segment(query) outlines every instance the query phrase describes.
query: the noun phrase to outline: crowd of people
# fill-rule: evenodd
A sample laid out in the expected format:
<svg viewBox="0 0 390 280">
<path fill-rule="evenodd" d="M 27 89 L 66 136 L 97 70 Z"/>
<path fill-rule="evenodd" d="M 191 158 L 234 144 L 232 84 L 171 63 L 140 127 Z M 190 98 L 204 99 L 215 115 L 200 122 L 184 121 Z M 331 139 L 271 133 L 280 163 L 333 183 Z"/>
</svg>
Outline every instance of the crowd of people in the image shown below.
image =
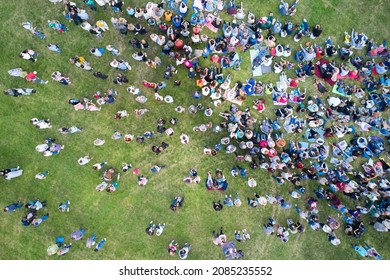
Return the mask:
<svg viewBox="0 0 390 280">
<path fill-rule="evenodd" d="M 283 242 L 288 242 L 291 234 L 304 233 L 307 225 L 315 231 L 324 231 L 329 242 L 337 247 L 342 241 L 335 235 L 343 220 L 344 234 L 361 238 L 369 225 L 379 232 L 390 231 L 390 183 L 387 178 L 390 171 L 390 154 L 387 148 L 390 137 L 390 119 L 382 114 L 390 107 L 389 76 L 390 59 L 385 39 L 380 45 L 362 32 L 345 33 L 343 47 L 333 43 L 330 37 L 322 38 L 322 26 L 318 23 L 310 23 L 304 18 L 295 26 L 290 18 L 283 24 L 272 12 L 265 16 L 258 16 L 231 0 L 226 2 L 218 0 L 197 1 L 192 14 L 186 16 L 190 10 L 185 0 L 170 0 L 122 10 L 123 0 L 97 1 L 84 1 L 83 8 L 70 1 L 65 1 L 65 19 L 100 38 L 111 29 L 102 19 L 94 25 L 88 23 L 90 13 L 108 6 L 120 16 L 111 18 L 114 32 L 131 37 L 128 45 L 135 50 L 132 57 L 137 63 L 132 67 L 129 62 L 119 58 L 120 52 L 113 44 L 105 47 L 90 47 L 90 54 L 98 57 L 115 56 L 109 65 L 121 72 L 111 81 L 120 86 L 129 82 L 125 74 L 142 64 L 157 70 L 166 81 L 183 71 L 194 82 L 193 100 L 197 103 L 186 108 L 179 106 L 173 108 L 177 113 L 195 114 L 202 111 L 206 119 L 217 112 L 222 121 L 216 126 L 210 122 L 194 127 L 194 133 L 210 130 L 222 136 L 219 143 L 204 143 L 203 156 L 216 156 L 220 153 L 231 154 L 232 161 L 231 177 L 247 177 L 248 187 L 257 189 L 253 197 L 247 197 L 247 206 L 251 208 L 263 207 L 269 204 L 291 212 L 294 207 L 300 219 L 290 218 L 278 225 L 272 217 L 263 226 L 266 235 L 275 235 Z M 137 143 L 150 142 L 152 151 L 157 155 L 170 151 L 168 143 L 155 144 L 157 136 L 163 134 L 173 137 L 179 119 L 172 117 L 168 122 L 161 118 L 157 120 L 156 132 L 146 131 L 138 136 L 115 131 L 111 138 L 131 142 L 135 138 Z M 263 66 L 271 67 L 280 80 L 276 84 L 263 82 L 252 77 L 232 83 L 240 69 L 243 52 L 259 49 L 259 55 L 252 60 L 252 71 Z M 75 110 L 100 111 L 103 107 L 116 102 L 119 92 L 110 88 L 103 93 L 97 91 L 93 96 L 68 100 Z M 115 192 L 119 189 L 120 171 L 126 172 L 133 167 L 125 162 L 121 168 L 110 167 L 105 161 L 93 165 L 93 169 L 102 173 L 103 182 L 96 186 L 97 191 Z M 284 194 L 263 194 L 260 185 L 254 178 L 257 172 L 269 173 L 277 185 L 287 185 L 292 200 L 304 200 L 307 209 L 300 209 L 296 203 L 291 203 Z M 49 214 L 38 215 L 37 210 L 46 206 L 37 199 L 27 204 L 29 211 L 22 219 L 22 224 L 37 226 L 49 218 Z M 205 177 L 206 190 L 225 191 L 229 189 L 228 179 L 218 167 L 214 175 L 210 170 Z M 227 258 L 242 258 L 244 253 L 232 246 L 221 228 L 220 234 L 213 232 L 214 244 L 221 246 Z M 161 91 L 168 86 L 165 81 L 143 81 L 142 86 L 153 89 L 155 101 L 174 102 L 172 95 L 161 96 Z M 36 72 L 17 68 L 7 71 L 11 75 L 44 85 L 49 82 L 38 77 Z M 65 148 L 50 138 L 35 148 L 45 156 L 57 154 Z M 225 195 L 223 203 L 213 201 L 213 209 L 217 211 L 242 204 L 238 192 L 235 196 Z M 298 0 L 291 5 L 281 0 L 278 8 L 281 16 L 296 17 Z M 181 249 L 173 240 L 167 248 L 172 256 L 176 251 L 181 259 L 187 258 L 191 246 L 186 243 Z M 36 93 L 36 89 L 24 88 L 4 89 L 5 94 L 14 97 Z M 125 87 L 141 105 L 149 100 L 136 85 Z M 66 254 L 72 245 L 59 242 L 49 247 L 48 253 Z M 20 58 L 36 63 L 42 59 L 34 50 L 26 49 L 19 54 Z M 68 61 L 85 70 L 94 70 L 83 56 L 74 56 Z M 149 235 L 161 235 L 166 225 L 150 223 L 145 231 Z M 1 170 L 0 174 L 9 180 L 23 174 L 18 167 Z M 56 70 L 51 76 L 53 80 L 65 85 L 71 85 L 70 77 Z M 321 215 L 317 203 L 324 203 L 338 212 L 337 217 Z M 68 32 L 68 28 L 58 20 L 50 20 L 47 25 L 61 33 Z M 175 212 L 183 207 L 184 196 L 175 196 L 169 208 Z M 201 179 L 196 169 L 191 169 L 184 183 L 199 183 Z M 233 233 L 236 242 L 250 240 L 250 234 L 244 229 Z M 134 168 L 132 173 L 138 176 L 138 186 L 145 187 L 150 179 Z M 295 50 L 279 42 L 291 38 L 293 42 L 308 41 Z M 44 34 L 27 21 L 22 26 L 44 40 Z M 314 93 L 300 87 L 302 82 L 314 77 Z M 49 120 L 35 119 L 31 122 L 39 128 L 52 128 Z M 261 114 L 266 110 L 267 103 L 273 103 L 275 110 L 271 117 L 261 118 Z M 76 126 L 58 129 L 63 135 L 84 131 Z M 19 201 L 4 207 L 4 212 L 12 212 L 23 206 Z M 149 58 L 148 53 L 151 48 L 161 48 L 161 57 Z M 372 248 L 356 245 L 353 249 L 367 256 Z M 88 154 L 78 160 L 78 165 L 86 165 L 94 158 Z M 81 229 L 70 235 L 73 240 L 80 240 L 86 232 Z M 114 119 L 119 120 L 130 115 L 125 109 L 115 114 Z M 70 202 L 66 201 L 58 206 L 59 212 L 68 212 Z M 55 44 L 47 44 L 49 50 L 61 53 L 61 48 Z M 92 72 L 96 78 L 107 79 L 108 75 L 98 71 Z M 183 145 L 190 141 L 189 135 L 181 134 L 180 140 Z M 140 108 L 134 112 L 138 118 L 150 109 Z M 157 164 L 150 170 L 156 174 L 164 167 Z M 229 111 L 220 111 L 221 103 L 229 103 Z M 105 145 L 105 140 L 97 138 L 94 142 L 95 146 Z M 86 242 L 89 248 L 95 243 L 95 234 Z M 106 241 L 105 237 L 96 246 L 95 251 L 100 250 Z M 208 59 L 219 66 L 206 66 L 203 59 Z M 226 9 L 228 20 L 222 20 L 220 13 Z M 207 99 L 211 105 L 203 106 L 200 99 Z M 250 100 L 254 103 L 244 108 L 240 106 Z M 318 186 L 311 190 L 304 181 Z M 362 162 L 361 167 L 353 166 L 353 161 Z M 181 81 L 176 79 L 173 86 L 180 87 Z M 363 222 L 364 215 L 370 218 L 369 224 Z M 260 47 L 267 47 L 268 55 Z M 41 180 L 50 173 L 43 173 Z M 163 60 L 170 63 L 164 67 Z"/>
</svg>

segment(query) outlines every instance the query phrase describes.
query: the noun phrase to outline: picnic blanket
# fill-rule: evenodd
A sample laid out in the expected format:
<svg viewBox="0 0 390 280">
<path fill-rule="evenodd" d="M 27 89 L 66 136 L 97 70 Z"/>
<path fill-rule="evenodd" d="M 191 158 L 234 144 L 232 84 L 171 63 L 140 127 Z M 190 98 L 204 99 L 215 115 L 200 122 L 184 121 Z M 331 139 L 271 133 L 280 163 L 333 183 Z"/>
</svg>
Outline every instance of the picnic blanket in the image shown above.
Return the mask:
<svg viewBox="0 0 390 280">
<path fill-rule="evenodd" d="M 348 96 L 346 95 L 348 94 L 337 91 L 338 86 L 339 85 L 335 84 L 332 89 L 332 93 L 333 93 L 346 97 L 344 96 Z"/>
<path fill-rule="evenodd" d="M 253 65 L 253 61 L 257 58 L 260 52 L 263 52 L 263 56 L 270 55 L 269 48 L 264 46 L 260 46 L 262 47 L 250 50 L 250 56 L 252 65 Z M 252 71 L 253 76 L 260 76 L 267 73 L 271 73 L 273 72 L 272 67 L 272 65 L 268 66 L 262 65 L 259 67 L 257 67 L 253 70 Z"/>
<path fill-rule="evenodd" d="M 273 72 L 272 68 L 272 64 L 269 66 L 262 65 L 261 68 L 262 73 L 264 74 Z M 260 51 L 265 51 L 265 55 L 270 55 L 269 48 L 264 46 L 262 46 L 261 48 L 260 46 Z"/>
<path fill-rule="evenodd" d="M 325 63 L 326 64 L 328 65 L 330 62 L 327 60 L 323 58 L 319 59 L 320 65 L 315 64 L 315 75 L 320 78 L 321 78 L 330 85 L 332 86 L 336 83 L 330 79 L 332 78 L 329 78 L 323 79 L 322 74 L 320 68 L 320 66 L 321 65 Z"/>
<path fill-rule="evenodd" d="M 238 105 L 241 106 L 243 101 L 238 99 L 235 96 L 235 88 L 231 88 L 233 89 L 229 89 L 225 90 L 224 95 L 223 94 L 224 99 L 230 102 Z"/>
<path fill-rule="evenodd" d="M 218 31 L 218 28 L 217 28 L 212 24 L 215 18 L 215 17 L 212 13 L 208 14 L 206 18 L 205 23 L 204 25 L 211 31 L 215 33 L 219 32 Z"/>
<path fill-rule="evenodd" d="M 259 50 L 257 49 L 252 49 L 254 50 L 250 50 L 250 55 L 251 63 L 252 63 L 254 59 L 258 56 L 259 52 Z M 262 71 L 262 67 L 258 67 L 254 70 L 252 70 L 252 73 L 253 77 L 260 76 L 263 74 Z"/>
<path fill-rule="evenodd" d="M 315 128 L 311 128 L 307 129 L 305 135 L 306 135 L 306 139 L 310 142 L 316 142 L 317 139 L 315 138 L 309 138 L 310 132 L 310 130 L 312 130 L 318 133 L 323 140 L 324 136 L 324 132 L 325 133 L 324 129 L 321 128 L 321 127 L 317 127 Z"/>
</svg>

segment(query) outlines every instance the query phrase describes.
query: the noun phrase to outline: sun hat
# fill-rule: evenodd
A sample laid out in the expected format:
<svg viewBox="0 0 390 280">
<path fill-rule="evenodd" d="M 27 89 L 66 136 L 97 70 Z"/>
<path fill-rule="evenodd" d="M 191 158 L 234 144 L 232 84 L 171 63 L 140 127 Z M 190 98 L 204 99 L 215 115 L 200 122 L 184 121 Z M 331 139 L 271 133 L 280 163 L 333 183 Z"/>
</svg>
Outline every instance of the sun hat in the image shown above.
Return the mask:
<svg viewBox="0 0 390 280">
<path fill-rule="evenodd" d="M 172 103 L 174 101 L 172 96 L 168 95 L 164 97 L 164 101 L 167 103 Z"/>
</svg>

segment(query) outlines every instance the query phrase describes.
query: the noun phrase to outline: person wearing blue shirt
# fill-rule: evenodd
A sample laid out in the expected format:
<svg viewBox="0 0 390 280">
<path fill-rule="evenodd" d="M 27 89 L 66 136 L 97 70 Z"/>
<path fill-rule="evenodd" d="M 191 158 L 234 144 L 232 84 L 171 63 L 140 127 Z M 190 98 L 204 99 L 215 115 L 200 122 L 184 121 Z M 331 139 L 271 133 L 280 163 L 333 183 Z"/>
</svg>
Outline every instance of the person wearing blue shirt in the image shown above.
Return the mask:
<svg viewBox="0 0 390 280">
<path fill-rule="evenodd" d="M 134 16 L 135 12 L 134 8 L 128 7 L 127 6 L 126 12 L 129 14 L 127 15 Z"/>
<path fill-rule="evenodd" d="M 18 201 L 14 203 L 7 206 L 3 209 L 5 213 L 6 212 L 14 212 L 15 210 L 23 207 L 23 204 Z"/>
<path fill-rule="evenodd" d="M 96 11 L 97 9 L 98 8 L 94 5 L 94 1 L 92 0 L 83 0 L 83 2 L 93 10 Z"/>
<path fill-rule="evenodd" d="M 41 223 L 49 218 L 49 213 L 46 213 L 46 214 L 42 216 L 39 218 L 34 219 L 31 224 L 34 226 L 39 226 Z"/>
<path fill-rule="evenodd" d="M 103 238 L 96 246 L 94 250 L 96 252 L 102 249 L 106 241 L 106 238 Z"/>
</svg>

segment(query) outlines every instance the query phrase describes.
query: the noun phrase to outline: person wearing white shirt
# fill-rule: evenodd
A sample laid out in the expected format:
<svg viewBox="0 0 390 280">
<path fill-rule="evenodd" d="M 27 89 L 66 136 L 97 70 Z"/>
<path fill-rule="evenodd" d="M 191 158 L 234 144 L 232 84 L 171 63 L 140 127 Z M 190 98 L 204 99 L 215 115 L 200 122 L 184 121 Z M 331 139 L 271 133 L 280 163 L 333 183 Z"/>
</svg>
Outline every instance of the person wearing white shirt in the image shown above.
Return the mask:
<svg viewBox="0 0 390 280">
<path fill-rule="evenodd" d="M 255 179 L 251 177 L 249 177 L 248 180 L 248 186 L 251 188 L 253 188 L 257 186 L 257 183 Z"/>
<path fill-rule="evenodd" d="M 181 14 L 186 14 L 188 11 L 188 7 L 183 1 L 180 5 L 179 10 Z"/>
<path fill-rule="evenodd" d="M 38 59 L 36 58 L 38 55 L 36 52 L 30 49 L 25 49 L 27 50 L 22 51 L 19 55 L 20 58 L 33 61 L 34 62 Z"/>
<path fill-rule="evenodd" d="M 88 162 L 93 158 L 88 155 L 80 158 L 79 157 L 78 164 L 80 165 L 84 165 L 88 163 Z"/>
</svg>

